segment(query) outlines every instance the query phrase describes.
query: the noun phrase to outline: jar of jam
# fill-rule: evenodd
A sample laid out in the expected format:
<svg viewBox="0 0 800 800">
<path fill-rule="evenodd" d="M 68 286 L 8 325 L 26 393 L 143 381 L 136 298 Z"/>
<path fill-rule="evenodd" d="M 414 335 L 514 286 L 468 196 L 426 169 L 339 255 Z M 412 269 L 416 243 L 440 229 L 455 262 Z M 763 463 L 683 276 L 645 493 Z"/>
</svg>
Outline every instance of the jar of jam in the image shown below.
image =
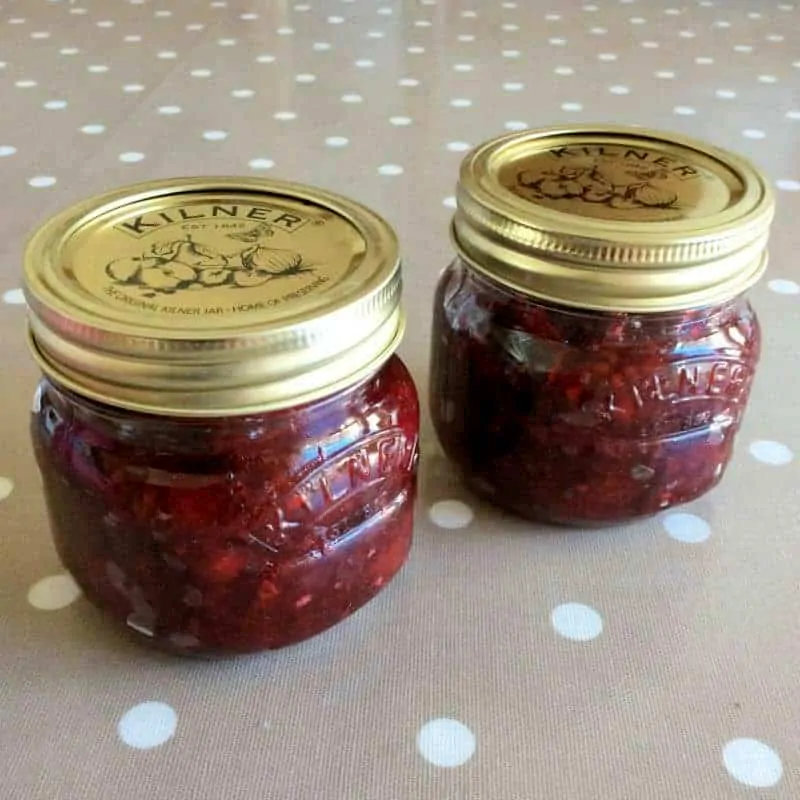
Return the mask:
<svg viewBox="0 0 800 800">
<path fill-rule="evenodd" d="M 462 165 L 452 232 L 458 256 L 440 277 L 434 304 L 430 398 L 433 421 L 443 447 L 471 487 L 497 505 L 530 519 L 580 526 L 615 524 L 692 500 L 714 487 L 724 474 L 748 398 L 760 350 L 759 322 L 743 294 L 763 273 L 774 201 L 767 183 L 751 164 L 732 154 L 686 138 L 632 128 L 588 127 L 523 132 L 490 141 L 467 156 Z"/>
<path fill-rule="evenodd" d="M 57 551 L 88 599 L 119 625 L 160 648 L 183 654 L 224 655 L 284 647 L 319 633 L 356 611 L 386 586 L 405 562 L 411 542 L 418 446 L 419 408 L 413 379 L 395 353 L 404 327 L 397 239 L 387 223 L 355 202 L 311 188 L 275 182 L 225 178 L 164 181 L 128 188 L 88 201 L 53 218 L 30 240 L 25 261 L 31 348 L 45 375 L 34 398 L 32 433 Z"/>
</svg>

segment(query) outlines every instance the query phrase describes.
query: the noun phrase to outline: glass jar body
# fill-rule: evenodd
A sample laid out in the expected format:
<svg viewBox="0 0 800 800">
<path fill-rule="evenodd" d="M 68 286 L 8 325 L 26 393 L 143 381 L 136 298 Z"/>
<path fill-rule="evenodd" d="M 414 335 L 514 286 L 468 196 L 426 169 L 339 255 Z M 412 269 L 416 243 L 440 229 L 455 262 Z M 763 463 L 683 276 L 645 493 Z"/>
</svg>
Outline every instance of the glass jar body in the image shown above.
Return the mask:
<svg viewBox="0 0 800 800">
<path fill-rule="evenodd" d="M 32 422 L 33 444 L 43 479 L 53 535 L 60 558 L 93 604 L 155 645 L 181 654 L 222 655 L 277 648 L 299 642 L 336 624 L 371 599 L 401 568 L 410 549 L 416 483 L 419 411 L 413 378 L 395 355 L 376 374 L 356 387 L 299 407 L 239 417 L 184 419 L 149 416 L 87 401 L 44 379 L 37 391 Z"/>
<path fill-rule="evenodd" d="M 530 519 L 573 525 L 610 525 L 693 500 L 715 486 L 725 471 L 745 408 L 760 350 L 760 329 L 752 306 L 742 297 L 718 306 L 679 312 L 644 314 L 593 312 L 555 306 L 499 285 L 458 259 L 441 275 L 434 301 L 430 403 L 434 424 L 444 449 L 471 487 L 498 505 Z"/>
</svg>

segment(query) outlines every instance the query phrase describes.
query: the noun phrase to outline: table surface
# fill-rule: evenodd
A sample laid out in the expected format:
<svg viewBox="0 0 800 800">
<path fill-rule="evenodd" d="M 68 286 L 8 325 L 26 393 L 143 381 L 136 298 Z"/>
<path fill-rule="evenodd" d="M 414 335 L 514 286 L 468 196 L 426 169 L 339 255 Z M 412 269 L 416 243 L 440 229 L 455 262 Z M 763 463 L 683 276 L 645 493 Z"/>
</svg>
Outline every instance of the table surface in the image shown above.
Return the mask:
<svg viewBox="0 0 800 800">
<path fill-rule="evenodd" d="M 260 2 L 253 0 L 0 0 L 0 174 L 7 194 L 0 222 L 0 324 L 5 413 L 0 426 L 0 778 L 6 800 L 245 800 L 446 800 L 800 798 L 800 622 L 800 418 L 793 406 L 800 394 L 800 292 L 797 256 L 800 236 L 800 7 L 771 0 L 582 2 L 474 0 Z M 437 276 L 450 258 L 448 226 L 459 159 L 469 146 L 508 129 L 580 121 L 636 123 L 693 134 L 752 156 L 776 185 L 779 203 L 769 274 L 751 294 L 765 328 L 764 356 L 734 461 L 722 485 L 703 500 L 658 518 L 601 532 L 546 529 L 501 514 L 466 493 L 441 455 L 426 418 L 416 543 L 408 566 L 381 596 L 345 623 L 302 646 L 251 658 L 203 664 L 154 654 L 113 633 L 63 575 L 49 537 L 40 483 L 27 438 L 27 419 L 37 372 L 26 351 L 20 269 L 25 236 L 51 212 L 96 192 L 150 178 L 200 174 L 243 174 L 298 179 L 350 195 L 386 215 L 403 240 L 410 326 L 402 351 L 425 396 L 431 296 Z"/>
</svg>

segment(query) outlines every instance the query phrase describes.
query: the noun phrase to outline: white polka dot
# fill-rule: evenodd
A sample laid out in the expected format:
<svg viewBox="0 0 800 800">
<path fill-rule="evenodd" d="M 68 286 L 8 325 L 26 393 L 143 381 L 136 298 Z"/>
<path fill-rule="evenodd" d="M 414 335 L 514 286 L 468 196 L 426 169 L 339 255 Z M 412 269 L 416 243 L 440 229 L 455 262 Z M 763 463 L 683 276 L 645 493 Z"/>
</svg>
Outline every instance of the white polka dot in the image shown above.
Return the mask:
<svg viewBox="0 0 800 800">
<path fill-rule="evenodd" d="M 166 50 L 158 52 L 157 57 L 162 60 L 172 60 L 177 58 L 177 52 L 173 51 Z"/>
<path fill-rule="evenodd" d="M 608 90 L 611 94 L 618 95 L 628 95 L 630 92 L 630 87 L 623 85 L 611 85 Z"/>
<path fill-rule="evenodd" d="M 393 13 L 393 9 L 389 7 L 381 7 L 377 9 L 377 14 L 384 16 L 391 16 Z"/>
<path fill-rule="evenodd" d="M 759 129 L 746 129 L 742 131 L 742 135 L 746 138 L 753 139 L 763 139 L 766 137 L 766 133 Z"/>
<path fill-rule="evenodd" d="M 451 107 L 458 108 L 467 108 L 472 106 L 472 100 L 464 98 L 455 98 L 450 101 Z"/>
<path fill-rule="evenodd" d="M 474 42 L 476 38 L 474 34 L 461 34 L 457 36 L 457 41 L 467 43 Z"/>
<path fill-rule="evenodd" d="M 720 89 L 715 92 L 717 98 L 724 99 L 732 99 L 736 98 L 737 94 L 734 90 L 726 89 Z"/>
<path fill-rule="evenodd" d="M 193 77 L 204 78 L 209 77 L 214 73 L 209 69 L 202 68 L 200 69 L 195 69 L 190 72 L 190 75 Z"/>
<path fill-rule="evenodd" d="M 73 47 L 66 47 L 59 50 L 60 54 L 68 56 L 76 55 L 81 52 L 79 48 Z"/>
<path fill-rule="evenodd" d="M 560 21 L 562 18 L 560 14 L 552 13 L 550 13 L 545 15 L 545 20 L 548 21 L 553 22 Z"/>
<path fill-rule="evenodd" d="M 694 115 L 697 113 L 695 108 L 688 106 L 679 105 L 674 107 L 673 111 L 676 115 L 689 116 Z"/>
<path fill-rule="evenodd" d="M 681 30 L 678 35 L 682 38 L 686 38 L 688 39 L 695 38 L 697 34 L 691 30 Z"/>
<path fill-rule="evenodd" d="M 786 119 L 796 120 L 794 121 L 800 120 L 800 110 L 791 110 L 786 113 Z"/>
<path fill-rule="evenodd" d="M 667 80 L 676 78 L 676 72 L 669 70 L 660 70 L 655 73 L 655 77 Z"/>
<path fill-rule="evenodd" d="M 472 64 L 464 63 L 460 63 L 454 65 L 453 69 L 458 72 L 470 72 L 474 70 L 474 66 Z"/>
<path fill-rule="evenodd" d="M 274 55 L 268 54 L 264 54 L 257 56 L 256 61 L 259 63 L 272 63 L 276 60 Z"/>
<path fill-rule="evenodd" d="M 160 18 L 168 18 L 172 16 L 172 10 L 157 10 L 154 15 L 155 17 Z"/>
<path fill-rule="evenodd" d="M 289 121 L 297 119 L 297 115 L 295 112 L 287 111 L 279 111 L 274 114 L 273 117 L 275 120 L 282 121 Z"/>
<path fill-rule="evenodd" d="M 38 581 L 29 588 L 27 598 L 30 605 L 37 609 L 45 611 L 53 611 L 62 609 L 74 602 L 81 595 L 81 591 L 71 576 L 67 574 L 59 574 L 45 577 Z"/>
<path fill-rule="evenodd" d="M 316 82 L 316 76 L 312 74 L 308 73 L 302 73 L 295 76 L 295 82 L 302 84 L 310 84 Z"/>
<path fill-rule="evenodd" d="M 360 59 L 355 62 L 355 66 L 359 68 L 366 69 L 372 68 L 375 66 L 375 62 L 370 59 Z"/>
<path fill-rule="evenodd" d="M 420 85 L 420 80 L 413 78 L 402 78 L 398 81 L 398 85 L 405 87 L 416 87 Z"/>
<path fill-rule="evenodd" d="M 149 749 L 162 745 L 174 736 L 177 726 L 177 715 L 172 707 L 162 702 L 154 701 L 148 701 L 132 707 L 119 720 L 117 728 L 118 735 L 122 742 L 133 748 L 140 749 Z"/>
<path fill-rule="evenodd" d="M 50 32 L 44 31 L 35 31 L 30 34 L 30 38 L 37 40 L 45 40 L 50 38 L 51 36 Z"/>
<path fill-rule="evenodd" d="M 166 105 L 158 107 L 158 113 L 162 115 L 176 115 L 182 113 L 182 107 L 175 105 Z"/>
<path fill-rule="evenodd" d="M 14 488 L 14 485 L 12 480 L 4 476 L 0 476 L 0 501 L 4 500 L 10 496 Z"/>
<path fill-rule="evenodd" d="M 84 15 L 88 13 L 88 9 L 81 7 L 75 7 L 70 9 L 70 13 L 74 15 Z"/>
<path fill-rule="evenodd" d="M 646 23 L 646 19 L 641 17 L 633 17 L 628 21 L 632 24 L 637 25 L 641 25 Z"/>
<path fill-rule="evenodd" d="M 598 35 L 600 36 L 608 34 L 608 29 L 603 27 L 594 27 L 589 29 L 589 33 L 593 35 Z"/>
<path fill-rule="evenodd" d="M 474 513 L 470 506 L 459 500 L 443 500 L 435 503 L 429 508 L 429 517 L 432 522 L 439 527 L 447 529 L 457 529 L 466 527 L 474 520 Z"/>
<path fill-rule="evenodd" d="M 311 48 L 315 51 L 322 52 L 330 50 L 333 46 L 329 43 L 325 42 L 314 42 Z"/>
<path fill-rule="evenodd" d="M 768 745 L 758 740 L 749 738 L 739 738 L 727 742 L 723 750 L 723 762 L 726 769 L 735 780 L 747 786 L 758 788 L 766 788 L 774 786 L 780 782 L 783 774 L 783 768 L 780 756 Z"/>
<path fill-rule="evenodd" d="M 501 29 L 505 32 L 515 32 L 519 30 L 520 26 L 516 24 L 510 23 L 506 23 L 501 26 Z"/>
<path fill-rule="evenodd" d="M 677 512 L 665 515 L 662 519 L 662 523 L 668 535 L 677 541 L 689 544 L 697 544 L 705 541 L 711 536 L 711 529 L 708 523 L 700 517 L 690 513 Z"/>
<path fill-rule="evenodd" d="M 770 42 L 775 43 L 783 42 L 786 38 L 782 35 L 776 34 L 771 34 L 766 37 L 766 40 Z"/>
<path fill-rule="evenodd" d="M 376 39 L 381 39 L 385 37 L 385 32 L 376 30 L 371 30 L 366 33 L 367 38 Z"/>
<path fill-rule="evenodd" d="M 551 623 L 558 634 L 573 641 L 589 641 L 599 636 L 603 629 L 603 620 L 599 613 L 591 607 L 583 604 L 573 602 L 560 605 L 554 609 L 551 615 Z"/>
<path fill-rule="evenodd" d="M 800 191 L 800 181 L 796 180 L 788 179 L 780 179 L 776 181 L 776 187 L 782 191 L 792 192 L 796 192 Z"/>
<path fill-rule="evenodd" d="M 219 130 L 210 130 L 203 132 L 203 138 L 209 141 L 222 141 L 228 138 L 229 134 L 227 131 Z"/>
<path fill-rule="evenodd" d="M 578 112 L 583 110 L 583 104 L 576 102 L 566 102 L 561 104 L 561 108 L 563 111 L 570 112 Z"/>
<path fill-rule="evenodd" d="M 259 14 L 254 12 L 246 12 L 241 14 L 240 14 L 239 18 L 244 21 L 251 21 L 259 19 Z"/>
<path fill-rule="evenodd" d="M 766 440 L 758 440 L 751 443 L 749 450 L 751 455 L 757 460 L 762 463 L 774 466 L 782 466 L 788 464 L 793 460 L 794 456 L 791 450 L 785 445 L 776 441 Z"/>
<path fill-rule="evenodd" d="M 521 51 L 514 49 L 508 49 L 502 51 L 502 56 L 505 58 L 509 58 L 513 59 L 521 57 Z"/>
<path fill-rule="evenodd" d="M 731 27 L 731 23 L 726 20 L 721 20 L 713 22 L 713 27 L 726 29 Z"/>
<path fill-rule="evenodd" d="M 438 767 L 453 768 L 465 764 L 474 754 L 476 747 L 476 737 L 470 729 L 458 720 L 447 718 L 437 718 L 429 721 L 419 730 L 416 741 L 418 750 L 424 759 Z"/>
<path fill-rule="evenodd" d="M 612 62 L 618 60 L 618 55 L 614 53 L 601 53 L 596 57 L 600 60 L 606 62 Z"/>
<path fill-rule="evenodd" d="M 7 145 L 0 145 L 0 157 L 8 157 L 15 154 L 17 152 L 17 148 L 13 146 Z"/>
<path fill-rule="evenodd" d="M 123 87 L 123 91 L 127 93 L 138 93 L 144 91 L 146 87 L 141 84 L 128 84 Z"/>
<path fill-rule="evenodd" d="M 390 124 L 400 127 L 404 127 L 413 124 L 413 119 L 409 117 L 405 116 L 394 116 L 389 119 Z"/>
<path fill-rule="evenodd" d="M 421 46 L 412 45 L 407 48 L 407 52 L 410 54 L 421 54 L 425 53 L 425 48 Z"/>
<path fill-rule="evenodd" d="M 231 91 L 231 96 L 237 99 L 249 99 L 255 96 L 255 91 L 251 89 L 237 89 Z"/>
<path fill-rule="evenodd" d="M 201 31 L 205 29 L 205 25 L 201 23 L 191 23 L 187 24 L 185 29 L 188 31 L 193 32 Z"/>
<path fill-rule="evenodd" d="M 769 74 L 758 75 L 758 81 L 762 83 L 769 84 L 773 84 L 778 82 L 777 76 Z"/>
<path fill-rule="evenodd" d="M 461 12 L 461 16 L 464 18 L 475 18 L 478 16 L 476 11 L 472 10 L 466 10 Z"/>
<path fill-rule="evenodd" d="M 502 87 L 504 91 L 513 92 L 517 92 L 521 91 L 525 88 L 523 83 L 513 81 L 515 82 L 507 82 L 503 83 Z"/>
<path fill-rule="evenodd" d="M 504 125 L 505 129 L 511 131 L 520 131 L 528 129 L 530 127 L 528 123 L 523 121 L 513 120 L 511 121 L 507 121 Z"/>
<path fill-rule="evenodd" d="M 126 163 L 137 163 L 142 161 L 145 157 L 143 153 L 132 151 L 128 151 L 130 152 L 125 152 L 119 155 L 119 161 Z"/>
<path fill-rule="evenodd" d="M 449 196 L 443 199 L 442 203 L 446 208 L 453 209 L 457 208 L 457 202 L 455 196 Z"/>
<path fill-rule="evenodd" d="M 749 45 L 737 45 L 733 48 L 735 52 L 746 53 L 751 53 L 753 50 L 753 46 Z"/>
<path fill-rule="evenodd" d="M 249 166 L 251 169 L 262 170 L 267 170 L 272 168 L 276 165 L 271 159 L 263 158 L 256 158 L 249 161 Z"/>
<path fill-rule="evenodd" d="M 96 22 L 96 26 L 102 28 L 107 29 L 115 27 L 115 22 L 111 20 L 101 20 Z"/>
<path fill-rule="evenodd" d="M 787 279 L 776 279 L 769 281 L 768 286 L 770 290 L 778 294 L 791 295 L 800 294 L 800 284 L 794 281 Z"/>
<path fill-rule="evenodd" d="M 701 57 L 703 56 L 695 58 L 695 63 L 699 65 L 710 65 L 714 63 L 714 59 L 710 57 Z"/>
<path fill-rule="evenodd" d="M 574 75 L 575 71 L 574 68 L 567 66 L 558 66 L 554 68 L 554 73 L 561 76 L 569 76 Z"/>
<path fill-rule="evenodd" d="M 38 188 L 47 188 L 56 184 L 57 180 L 54 176 L 34 176 L 28 180 L 29 187 Z"/>
<path fill-rule="evenodd" d="M 749 12 L 747 15 L 748 18 L 753 19 L 760 19 L 762 18 L 762 14 L 758 12 Z"/>
<path fill-rule="evenodd" d="M 43 106 L 46 110 L 62 110 L 67 107 L 68 104 L 67 101 L 61 100 L 52 100 L 44 103 Z"/>
<path fill-rule="evenodd" d="M 14 83 L 17 88 L 32 88 L 38 86 L 37 81 L 28 79 L 22 79 L 24 80 L 19 80 Z"/>
<path fill-rule="evenodd" d="M 92 135 L 96 135 L 101 134 L 106 131 L 106 126 L 102 124 L 88 124 L 81 127 L 81 132 L 85 134 Z"/>
<path fill-rule="evenodd" d="M 341 100 L 346 103 L 351 104 L 357 104 L 363 102 L 363 98 L 360 94 L 352 93 L 342 95 Z"/>
<path fill-rule="evenodd" d="M 389 176 L 397 176 L 402 174 L 403 170 L 402 166 L 397 165 L 393 164 L 384 164 L 379 167 L 378 171 L 380 175 Z"/>
<path fill-rule="evenodd" d="M 649 40 L 641 42 L 641 47 L 647 49 L 657 49 L 661 46 L 658 42 Z"/>
<path fill-rule="evenodd" d="M 344 17 L 334 15 L 327 18 L 328 23 L 334 25 L 338 25 L 344 23 Z"/>
<path fill-rule="evenodd" d="M 464 152 L 468 151 L 471 147 L 471 145 L 465 142 L 461 141 L 454 141 L 450 142 L 446 145 L 446 149 L 451 152 Z"/>
<path fill-rule="evenodd" d="M 104 73 L 109 71 L 109 66 L 100 64 L 96 64 L 94 65 L 90 65 L 86 68 L 90 73 L 94 73 L 99 74 Z"/>
<path fill-rule="evenodd" d="M 142 41 L 142 35 L 128 35 L 123 38 L 126 43 L 138 43 Z"/>
<path fill-rule="evenodd" d="M 25 298 L 22 289 L 12 289 L 4 292 L 2 296 L 3 303 L 10 305 L 25 305 Z"/>
<path fill-rule="evenodd" d="M 328 147 L 337 148 L 345 147 L 349 144 L 349 140 L 345 137 L 341 136 L 330 136 L 325 139 L 325 143 Z"/>
<path fill-rule="evenodd" d="M 553 46 L 564 46 L 567 44 L 567 40 L 563 38 L 559 37 L 553 37 L 548 40 L 549 44 Z"/>
</svg>

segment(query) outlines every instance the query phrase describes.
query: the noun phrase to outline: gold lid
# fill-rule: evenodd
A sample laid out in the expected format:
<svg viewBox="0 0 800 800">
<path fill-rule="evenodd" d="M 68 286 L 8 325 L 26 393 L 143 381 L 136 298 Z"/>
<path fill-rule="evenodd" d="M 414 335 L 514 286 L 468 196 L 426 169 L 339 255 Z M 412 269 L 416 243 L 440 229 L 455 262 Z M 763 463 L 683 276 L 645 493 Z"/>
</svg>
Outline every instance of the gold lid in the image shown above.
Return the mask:
<svg viewBox="0 0 800 800">
<path fill-rule="evenodd" d="M 25 285 L 33 353 L 46 374 L 83 396 L 148 413 L 183 416 L 240 414 L 290 406 L 317 399 L 365 378 L 393 353 L 402 335 L 400 264 L 396 236 L 385 221 L 359 204 L 316 189 L 288 183 L 240 178 L 195 178 L 161 181 L 124 188 L 84 202 L 52 218 L 30 239 L 25 256 Z"/>
<path fill-rule="evenodd" d="M 519 291 L 564 305 L 601 310 L 652 312 L 688 308 L 724 301 L 746 290 L 760 277 L 766 265 L 766 245 L 774 208 L 773 194 L 761 173 L 744 158 L 689 138 L 632 127 L 584 126 L 527 131 L 501 137 L 477 147 L 462 163 L 452 235 L 459 251 L 474 268 Z"/>
</svg>

